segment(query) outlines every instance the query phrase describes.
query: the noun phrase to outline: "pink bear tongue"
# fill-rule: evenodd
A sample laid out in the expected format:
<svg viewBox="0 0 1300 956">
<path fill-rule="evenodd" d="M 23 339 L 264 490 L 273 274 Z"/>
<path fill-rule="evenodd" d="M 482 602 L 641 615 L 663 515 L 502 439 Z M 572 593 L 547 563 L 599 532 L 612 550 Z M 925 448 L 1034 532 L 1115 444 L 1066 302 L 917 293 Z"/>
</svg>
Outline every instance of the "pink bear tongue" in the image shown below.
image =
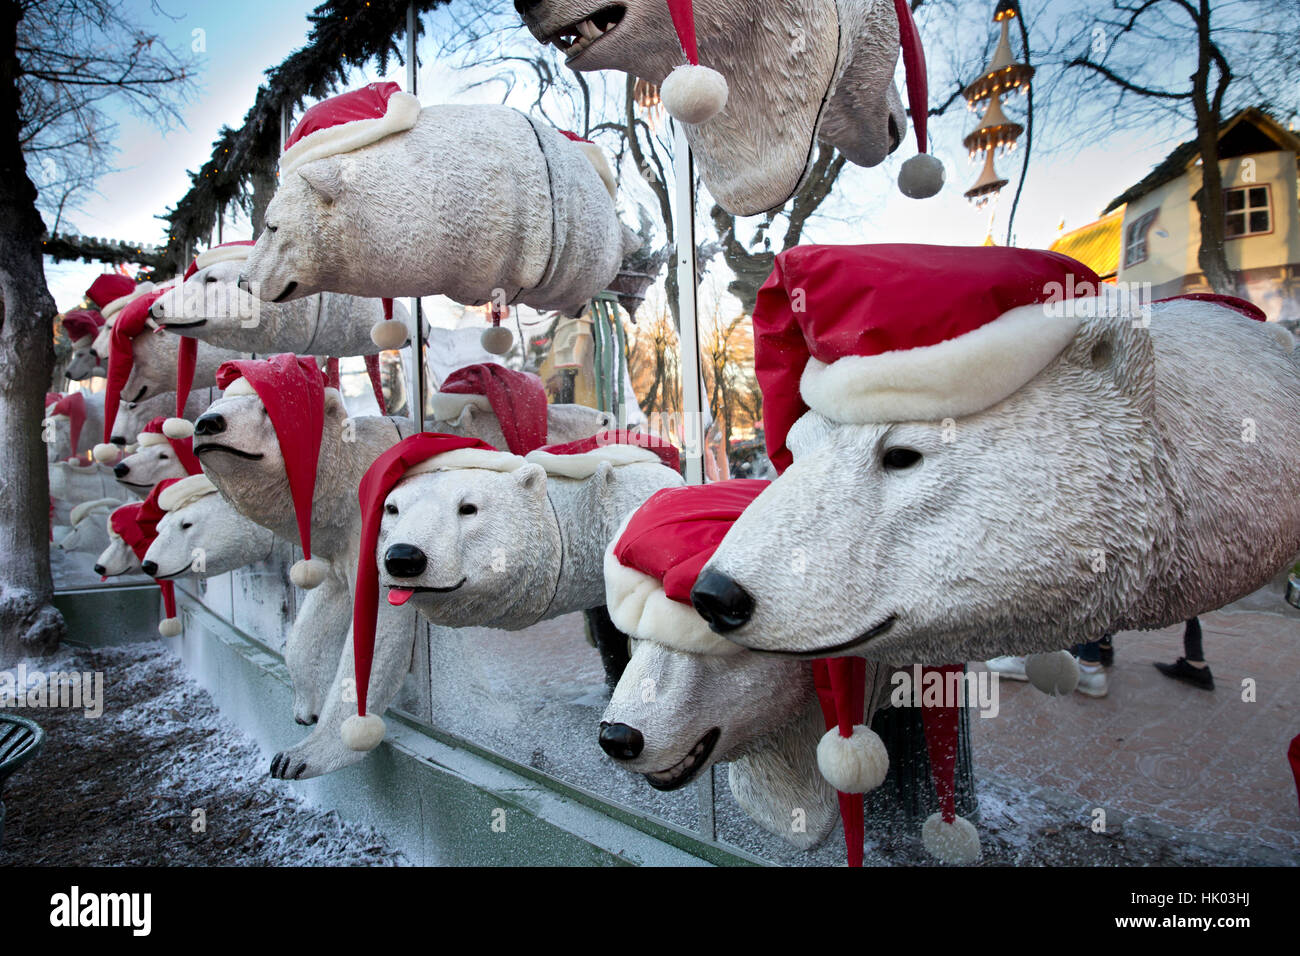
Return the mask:
<svg viewBox="0 0 1300 956">
<path fill-rule="evenodd" d="M 396 587 L 390 587 L 388 594 L 388 600 L 390 605 L 399 607 L 405 604 L 413 594 L 414 590 Z"/>
</svg>

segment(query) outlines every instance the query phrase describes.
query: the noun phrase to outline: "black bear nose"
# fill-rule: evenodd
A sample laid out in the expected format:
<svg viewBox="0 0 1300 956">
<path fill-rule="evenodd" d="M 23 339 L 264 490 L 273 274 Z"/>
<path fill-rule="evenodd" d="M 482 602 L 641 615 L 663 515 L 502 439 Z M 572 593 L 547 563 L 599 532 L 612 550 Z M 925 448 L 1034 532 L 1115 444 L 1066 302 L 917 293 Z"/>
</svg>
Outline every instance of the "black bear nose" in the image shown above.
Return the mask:
<svg viewBox="0 0 1300 956">
<path fill-rule="evenodd" d="M 106 573 L 106 569 L 101 565 L 97 563 L 92 567 L 95 573 L 102 576 Z"/>
<path fill-rule="evenodd" d="M 125 437 L 115 435 L 110 437 L 110 443 L 111 443 L 120 447 L 124 447 L 127 443 Z"/>
<path fill-rule="evenodd" d="M 115 465 L 113 469 L 115 477 L 120 478 L 124 478 L 129 472 L 129 467 L 124 463 L 119 463 Z"/>
<path fill-rule="evenodd" d="M 739 628 L 748 622 L 754 611 L 753 598 L 741 585 L 723 573 L 713 570 L 707 570 L 700 575 L 691 591 L 692 604 L 699 614 L 705 618 L 712 630 L 721 633 Z"/>
<path fill-rule="evenodd" d="M 608 723 L 602 721 L 600 725 L 599 742 L 600 746 L 610 757 L 620 760 L 629 760 L 637 758 L 642 752 L 644 745 L 644 738 L 639 730 L 621 723 Z"/>
<path fill-rule="evenodd" d="M 152 576 L 156 574 L 158 570 L 158 565 L 154 561 L 145 559 L 141 565 L 142 571 L 147 575 Z"/>
<path fill-rule="evenodd" d="M 226 423 L 223 416 L 217 413 L 205 413 L 196 420 L 194 426 L 195 434 L 205 436 L 218 434 L 225 431 Z"/>
<path fill-rule="evenodd" d="M 515 0 L 514 6 L 519 14 L 524 14 L 539 4 L 542 0 Z"/>
<path fill-rule="evenodd" d="M 426 555 L 418 548 L 412 545 L 399 543 L 391 546 L 385 552 L 385 568 L 393 577 L 406 578 L 416 577 L 423 573 L 427 564 Z"/>
</svg>

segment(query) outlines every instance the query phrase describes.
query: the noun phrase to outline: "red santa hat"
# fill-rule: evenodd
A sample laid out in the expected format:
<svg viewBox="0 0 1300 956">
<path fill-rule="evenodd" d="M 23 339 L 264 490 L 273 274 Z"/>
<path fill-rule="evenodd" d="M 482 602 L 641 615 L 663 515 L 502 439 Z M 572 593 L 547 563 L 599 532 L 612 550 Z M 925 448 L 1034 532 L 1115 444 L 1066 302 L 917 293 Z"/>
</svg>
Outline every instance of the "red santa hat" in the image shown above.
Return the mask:
<svg viewBox="0 0 1300 956">
<path fill-rule="evenodd" d="M 652 461 L 657 458 L 663 465 L 680 472 L 680 455 L 677 448 L 665 440 L 656 436 L 624 430 L 604 430 L 586 438 L 560 444 L 549 445 L 527 453 L 524 460 L 539 464 L 550 474 L 576 478 L 586 477 L 592 464 L 607 461 L 613 465 Z"/>
<path fill-rule="evenodd" d="M 159 496 L 180 479 L 167 479 L 156 484 L 143 502 L 124 505 L 114 510 L 109 518 L 109 532 L 124 540 L 141 562 L 157 535 L 157 525 L 165 513 L 159 503 Z M 182 632 L 181 623 L 177 615 L 173 582 L 169 580 L 157 582 L 163 597 L 164 615 L 158 626 L 160 634 L 165 637 L 176 637 Z"/>
<path fill-rule="evenodd" d="M 376 555 L 385 499 L 395 486 L 417 466 L 425 469 L 491 463 L 492 457 L 503 454 L 477 438 L 425 432 L 413 435 L 399 442 L 379 456 L 367 471 L 360 484 L 358 495 L 362 518 L 360 549 L 354 597 L 353 638 L 357 701 L 357 714 L 347 718 L 340 731 L 345 745 L 356 751 L 370 751 L 382 741 L 385 731 L 381 715 L 367 713 L 368 690 L 373 657 L 378 606 L 379 580 Z M 395 600 L 390 594 L 390 603 L 402 604 L 411 595 L 407 592 Z"/>
<path fill-rule="evenodd" d="M 98 276 L 86 291 L 86 295 L 97 307 L 106 321 L 111 321 L 132 301 L 153 291 L 155 287 L 152 282 L 137 283 L 129 277 L 118 273 L 108 273 Z"/>
<path fill-rule="evenodd" d="M 1045 368 L 1074 337 L 1079 323 L 1073 309 L 1054 309 L 1044 305 L 1098 293 L 1099 279 L 1091 269 L 1059 253 L 1029 249 L 886 244 L 851 246 L 800 246 L 777 255 L 774 271 L 759 292 L 754 315 L 756 377 L 764 396 L 764 422 L 769 455 L 779 472 L 792 462 L 785 440 L 791 427 L 810 408 L 833 420 L 846 423 L 941 420 L 969 415 L 1001 402 Z"/>
<path fill-rule="evenodd" d="M 216 382 L 227 398 L 233 395 L 256 395 L 264 405 L 276 434 L 283 459 L 296 517 L 304 558 L 291 567 L 290 578 L 297 587 L 314 588 L 324 580 L 327 563 L 311 555 L 311 525 L 315 484 L 324 424 L 324 403 L 325 377 L 313 358 L 285 353 L 263 360 L 236 360 L 223 363 L 217 370 Z"/>
<path fill-rule="evenodd" d="M 164 292 L 157 290 L 136 297 L 122 309 L 111 330 L 105 396 L 103 442 L 94 448 L 93 455 L 97 461 L 107 464 L 114 462 L 120 457 L 120 449 L 110 441 L 121 398 L 121 391 L 128 379 L 134 366 L 133 340 L 153 324 L 150 315 L 150 306 Z"/>
<path fill-rule="evenodd" d="M 928 80 L 923 47 L 908 0 L 894 0 L 894 8 L 898 22 L 907 89 L 909 110 L 918 146 L 918 154 L 908 159 L 902 166 L 898 179 L 899 188 L 908 198 L 921 199 L 937 195 L 944 183 L 945 176 L 943 164 L 928 152 L 927 122 L 928 118 Z"/>
<path fill-rule="evenodd" d="M 66 395 L 58 395 L 52 404 L 47 401 L 51 397 L 47 394 L 46 416 L 45 424 L 49 424 L 59 419 L 66 419 L 70 421 L 71 444 L 72 455 L 76 457 L 81 433 L 87 414 L 84 394 L 80 392 L 73 392 Z"/>
<path fill-rule="evenodd" d="M 79 309 L 68 312 L 63 315 L 62 322 L 63 329 L 74 349 L 88 348 L 99 331 L 105 323 L 105 319 L 99 311 L 92 309 Z"/>
<path fill-rule="evenodd" d="M 160 416 L 150 421 L 137 436 L 137 447 L 141 449 L 163 444 L 169 444 L 187 473 L 191 476 L 201 474 L 202 469 L 192 450 L 192 438 L 174 439 L 165 433 L 165 423 L 170 419 Z"/>
<path fill-rule="evenodd" d="M 393 134 L 403 132 L 414 126 L 420 116 L 419 98 L 402 91 L 396 82 L 378 82 L 319 102 L 306 111 L 286 141 L 280 164 L 281 180 L 306 163 L 363 148 Z"/>
<path fill-rule="evenodd" d="M 540 378 L 533 374 L 515 371 L 494 363 L 479 363 L 457 369 L 445 379 L 432 399 L 433 415 L 441 421 L 454 421 L 468 404 L 493 411 L 499 422 L 509 450 L 514 454 L 523 455 L 545 444 L 548 432 L 546 392 Z"/>
<path fill-rule="evenodd" d="M 608 612 L 615 626 L 638 639 L 650 640 L 687 653 L 726 656 L 743 650 L 713 632 L 691 606 L 691 591 L 700 573 L 740 514 L 771 482 L 758 480 L 735 479 L 705 485 L 680 487 L 658 491 L 627 519 L 606 552 L 604 566 Z M 814 681 L 828 730 L 817 749 L 818 765 L 826 779 L 837 789 L 850 866 L 862 866 L 864 833 L 863 794 L 884 782 L 889 760 L 881 739 L 864 724 L 866 663 L 860 657 L 812 661 Z"/>
</svg>

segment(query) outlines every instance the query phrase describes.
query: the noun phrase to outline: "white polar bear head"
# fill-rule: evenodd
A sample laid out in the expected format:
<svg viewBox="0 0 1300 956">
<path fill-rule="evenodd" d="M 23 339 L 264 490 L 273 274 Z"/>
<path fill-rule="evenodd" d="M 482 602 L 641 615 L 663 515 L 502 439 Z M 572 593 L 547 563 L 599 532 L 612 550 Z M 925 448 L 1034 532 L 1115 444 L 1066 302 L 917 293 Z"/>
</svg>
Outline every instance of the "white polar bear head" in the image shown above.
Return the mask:
<svg viewBox="0 0 1300 956">
<path fill-rule="evenodd" d="M 141 569 L 140 562 L 133 549 L 120 537 L 113 534 L 110 526 L 108 530 L 109 543 L 99 556 L 94 567 L 95 572 L 103 577 L 111 577 L 139 573 Z"/>
<path fill-rule="evenodd" d="M 65 370 L 65 378 L 74 381 L 85 381 L 97 375 L 102 377 L 107 375 L 106 363 L 101 356 L 97 355 L 91 344 L 74 350 Z"/>
<path fill-rule="evenodd" d="M 730 788 L 744 810 L 763 827 L 804 850 L 819 844 L 835 825 L 839 816 L 834 792 L 817 768 L 815 749 L 824 729 L 808 663 L 743 651 L 723 656 L 680 651 L 650 640 L 635 641 L 631 659 L 603 715 L 599 740 L 603 749 L 627 771 L 643 774 L 653 788 L 666 791 L 684 787 L 717 762 L 730 762 Z M 792 827 L 796 810 L 804 826 Z"/>
<path fill-rule="evenodd" d="M 167 290 L 151 307 L 151 315 L 169 331 L 212 341 L 212 334 L 220 335 L 223 331 L 256 328 L 261 322 L 264 305 L 261 299 L 238 286 L 245 260 L 227 259 L 199 269 L 183 282 Z"/>
<path fill-rule="evenodd" d="M 449 626 L 513 624 L 521 618 L 535 620 L 544 612 L 557 588 L 562 548 L 558 526 L 547 496 L 547 473 L 537 464 L 524 464 L 510 472 L 468 466 L 423 473 L 415 469 L 386 496 L 376 555 L 382 589 L 405 593 L 420 613 L 433 622 Z"/>
<path fill-rule="evenodd" d="M 797 189 L 815 155 L 815 138 L 836 146 L 858 165 L 876 166 L 902 142 L 908 123 L 893 78 L 899 55 L 899 29 L 893 3 L 889 0 L 698 0 L 693 5 L 701 64 L 721 72 L 728 86 L 725 108 L 710 120 L 685 127 L 711 193 L 726 210 L 738 215 L 752 215 L 783 205 Z M 683 62 L 683 49 L 663 0 L 627 0 L 612 5 L 601 0 L 540 0 L 515 4 L 535 39 L 564 49 L 569 67 L 578 71 L 616 69 L 659 85 Z"/>
<path fill-rule="evenodd" d="M 265 494 L 283 494 L 288 502 L 288 483 L 285 463 L 275 428 L 260 397 L 251 393 L 226 395 L 214 402 L 195 422 L 194 451 L 205 471 L 225 494 L 228 488 L 237 488 L 248 494 L 258 494 L 257 488 L 266 488 Z M 324 393 L 324 435 L 341 435 L 347 415 L 341 395 L 335 388 L 325 388 Z"/>
<path fill-rule="evenodd" d="M 158 580 L 172 579 L 187 574 L 205 577 L 232 571 L 268 557 L 274 545 L 274 533 L 241 516 L 204 475 L 189 477 L 165 490 L 158 500 L 165 513 L 157 526 L 157 536 L 149 548 L 142 563 L 143 571 Z"/>
<path fill-rule="evenodd" d="M 332 289 L 331 276 L 347 273 L 341 261 L 336 261 L 346 248 L 339 221 L 347 221 L 347 215 L 339 217 L 335 202 L 345 197 L 342 163 L 336 156 L 306 164 L 285 176 L 266 211 L 266 227 L 249 259 L 242 266 L 242 284 L 270 304 L 280 304 Z"/>
<path fill-rule="evenodd" d="M 109 498 L 103 498 L 81 504 L 73 508 L 70 515 L 71 528 L 57 543 L 60 549 L 67 552 L 78 551 L 99 554 L 109 545 L 110 537 L 107 525 L 108 517 L 114 509 L 122 504 L 120 500 Z"/>
<path fill-rule="evenodd" d="M 164 442 L 143 447 L 115 464 L 112 468 L 116 480 L 136 492 L 145 494 L 160 481 L 170 478 L 184 478 L 187 474 L 183 464 L 179 461 L 170 443 Z"/>
</svg>

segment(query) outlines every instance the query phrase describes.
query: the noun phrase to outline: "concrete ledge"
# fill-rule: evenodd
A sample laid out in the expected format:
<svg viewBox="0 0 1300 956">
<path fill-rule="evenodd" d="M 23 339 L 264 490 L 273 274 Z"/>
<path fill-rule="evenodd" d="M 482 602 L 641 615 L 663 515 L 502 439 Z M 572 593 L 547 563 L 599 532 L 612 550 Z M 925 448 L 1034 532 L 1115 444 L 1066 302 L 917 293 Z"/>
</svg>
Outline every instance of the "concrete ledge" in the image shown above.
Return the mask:
<svg viewBox="0 0 1300 956">
<path fill-rule="evenodd" d="M 383 744 L 358 765 L 314 780 L 285 783 L 318 805 L 337 810 L 343 818 L 368 824 L 383 832 L 413 863 L 421 865 L 643 865 L 681 866 L 762 864 L 757 858 L 701 840 L 695 833 L 631 812 L 530 768 L 526 768 L 389 711 L 389 735 Z M 292 720 L 290 679 L 281 657 L 267 646 L 237 629 L 178 588 L 178 604 L 185 627 L 183 636 L 170 642 L 195 680 L 211 694 L 222 712 L 259 743 L 268 755 L 297 743 L 307 731 Z"/>
<path fill-rule="evenodd" d="M 53 603 L 64 617 L 71 644 L 103 646 L 140 642 L 159 638 L 157 627 L 160 619 L 161 593 L 155 584 L 139 586 L 120 586 L 62 590 L 54 592 Z"/>
</svg>

